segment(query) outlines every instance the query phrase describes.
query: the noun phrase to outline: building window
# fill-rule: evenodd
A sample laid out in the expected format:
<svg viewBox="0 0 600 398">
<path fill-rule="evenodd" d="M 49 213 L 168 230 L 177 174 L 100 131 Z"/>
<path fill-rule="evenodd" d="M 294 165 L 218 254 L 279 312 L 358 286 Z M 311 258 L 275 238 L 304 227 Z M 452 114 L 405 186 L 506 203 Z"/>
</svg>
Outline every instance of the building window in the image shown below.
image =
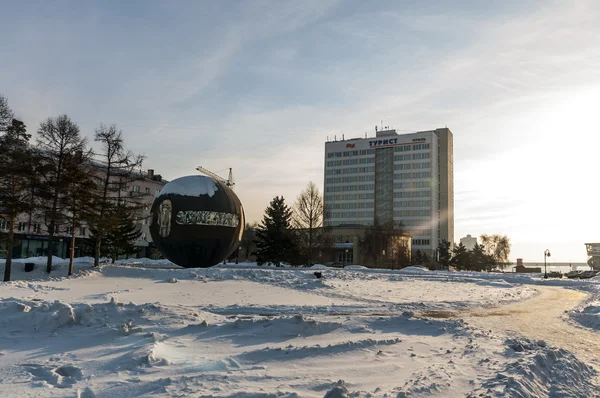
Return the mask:
<svg viewBox="0 0 600 398">
<path fill-rule="evenodd" d="M 41 233 L 41 224 L 37 223 L 35 223 L 33 229 L 34 233 Z"/>
<path fill-rule="evenodd" d="M 430 245 L 430 240 L 428 239 L 413 239 L 412 241 L 412 245 L 419 246 L 426 246 Z"/>
<path fill-rule="evenodd" d="M 138 185 L 134 185 L 133 188 L 133 192 L 140 192 L 140 186 Z"/>
<path fill-rule="evenodd" d="M 19 222 L 18 225 L 18 231 L 21 232 L 25 232 L 26 230 L 26 223 L 22 222 Z"/>
<path fill-rule="evenodd" d="M 80 234 L 81 236 L 85 236 L 86 234 L 86 229 L 85 227 L 81 227 L 80 230 Z"/>
<path fill-rule="evenodd" d="M 9 226 L 9 222 L 5 220 L 0 220 L 0 229 L 3 230 L 8 230 Z"/>
<path fill-rule="evenodd" d="M 146 194 L 150 194 L 150 188 L 149 187 L 145 187 L 145 192 Z"/>
</svg>

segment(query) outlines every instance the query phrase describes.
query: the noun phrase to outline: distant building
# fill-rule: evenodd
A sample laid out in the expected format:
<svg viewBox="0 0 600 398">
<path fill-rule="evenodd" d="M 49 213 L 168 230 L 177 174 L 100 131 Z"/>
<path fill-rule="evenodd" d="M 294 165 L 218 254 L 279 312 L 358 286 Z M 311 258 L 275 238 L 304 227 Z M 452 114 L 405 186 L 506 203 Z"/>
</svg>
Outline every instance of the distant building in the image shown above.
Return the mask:
<svg viewBox="0 0 600 398">
<path fill-rule="evenodd" d="M 141 236 L 135 243 L 138 257 L 150 257 L 153 246 L 149 231 L 149 225 L 151 218 L 150 212 L 153 201 L 167 181 L 151 169 L 146 171 L 139 170 L 137 180 L 132 182 L 121 191 L 117 193 L 112 192 L 110 196 L 118 196 L 122 201 L 146 205 L 136 212 L 135 216 Z M 47 256 L 49 240 L 47 227 L 42 217 L 36 213 L 19 215 L 14 226 L 14 231 L 17 242 L 13 249 L 13 258 L 21 258 L 43 256 Z M 53 255 L 64 258 L 69 256 L 72 236 L 75 235 L 75 257 L 94 255 L 90 228 L 84 221 L 82 225 L 73 230 L 71 226 L 64 223 L 56 226 Z M 0 219 L 0 236 L 7 233 L 10 226 L 6 220 Z M 94 163 L 90 166 L 101 172 L 104 166 L 100 163 Z M 0 243 L 0 249 L 5 248 L 5 242 Z"/>
<path fill-rule="evenodd" d="M 330 141 L 325 143 L 325 160 L 324 201 L 329 216 L 324 223 L 329 227 L 387 225 L 402 226 L 403 231 L 412 236 L 412 248 L 432 256 L 441 240 L 454 241 L 453 139 L 453 134 L 447 127 L 408 134 L 398 134 L 395 129 L 376 130 L 376 137 L 355 138 Z"/>
<path fill-rule="evenodd" d="M 469 233 L 467 236 L 460 239 L 460 243 L 465 246 L 468 251 L 472 251 L 477 243 L 477 239 L 476 237 L 472 237 Z"/>
</svg>

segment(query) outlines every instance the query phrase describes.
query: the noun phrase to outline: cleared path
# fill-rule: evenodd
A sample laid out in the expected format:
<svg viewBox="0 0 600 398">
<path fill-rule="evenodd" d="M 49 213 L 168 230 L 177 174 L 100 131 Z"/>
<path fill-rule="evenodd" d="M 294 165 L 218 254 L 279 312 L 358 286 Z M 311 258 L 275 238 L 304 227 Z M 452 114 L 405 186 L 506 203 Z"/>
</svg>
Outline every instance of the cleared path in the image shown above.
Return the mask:
<svg viewBox="0 0 600 398">
<path fill-rule="evenodd" d="M 575 307 L 586 298 L 587 294 L 579 291 L 557 287 L 534 286 L 540 293 L 530 299 L 501 306 L 471 309 L 437 314 L 440 318 L 444 316 L 461 318 L 471 325 L 486 330 L 524 336 L 536 340 L 543 340 L 550 344 L 570 351 L 586 362 L 600 369 L 600 333 L 587 329 L 574 326 L 563 318 L 567 311 Z M 436 316 L 432 311 L 423 315 Z"/>
</svg>

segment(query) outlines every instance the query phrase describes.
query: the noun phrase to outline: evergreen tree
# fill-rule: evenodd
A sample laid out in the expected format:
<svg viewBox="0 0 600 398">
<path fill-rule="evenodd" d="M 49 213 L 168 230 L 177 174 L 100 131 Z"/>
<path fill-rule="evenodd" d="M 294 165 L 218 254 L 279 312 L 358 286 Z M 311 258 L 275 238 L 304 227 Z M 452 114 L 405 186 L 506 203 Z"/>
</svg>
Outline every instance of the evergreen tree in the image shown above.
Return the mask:
<svg viewBox="0 0 600 398">
<path fill-rule="evenodd" d="M 119 221 L 114 227 L 110 229 L 105 237 L 105 244 L 114 264 L 120 255 L 129 255 L 134 254 L 138 251 L 134 243 L 141 237 L 142 233 L 141 230 L 132 212 L 123 204 L 119 204 L 115 210 L 115 214 L 110 217 Z"/>
<path fill-rule="evenodd" d="M 82 222 L 88 216 L 93 197 L 93 192 L 96 187 L 92 178 L 93 172 L 93 168 L 89 166 L 89 154 L 84 154 L 80 152 L 75 154 L 70 154 L 65 157 L 65 163 L 70 172 L 65 175 L 65 179 L 66 193 L 61 199 L 63 207 L 66 211 L 66 223 L 71 233 L 71 237 L 69 258 L 68 276 L 72 275 L 75 251 L 76 237 L 76 231 L 81 228 Z"/>
<path fill-rule="evenodd" d="M 417 249 L 414 255 L 413 262 L 417 265 L 421 265 L 423 262 L 423 253 L 420 251 L 422 250 Z"/>
<path fill-rule="evenodd" d="M 272 263 L 279 267 L 283 261 L 289 261 L 295 257 L 296 251 L 294 237 L 291 225 L 292 219 L 292 210 L 287 206 L 283 197 L 276 196 L 267 208 L 262 222 L 256 230 L 256 246 L 257 264 L 261 265 L 268 262 Z"/>
<path fill-rule="evenodd" d="M 75 172 L 67 158 L 73 157 L 77 154 L 86 152 L 86 139 L 81 137 L 79 127 L 66 115 L 62 115 L 55 118 L 50 118 L 40 124 L 37 138 L 38 148 L 43 159 L 44 169 L 42 175 L 44 189 L 40 191 L 44 204 L 44 220 L 48 230 L 48 247 L 46 272 L 50 273 L 52 266 L 52 258 L 55 245 L 55 235 L 61 226 L 65 226 L 66 214 L 63 198 L 67 195 L 70 182 L 69 174 Z"/>
<path fill-rule="evenodd" d="M 438 246 L 438 261 L 441 266 L 447 269 L 450 264 L 451 257 L 450 242 L 444 239 L 442 240 L 441 240 Z"/>
<path fill-rule="evenodd" d="M 476 243 L 473 250 L 471 254 L 471 262 L 473 270 L 478 271 L 488 270 L 491 269 L 493 263 L 493 259 L 485 253 L 483 246 Z"/>
<path fill-rule="evenodd" d="M 465 270 L 469 269 L 469 253 L 464 245 L 461 242 L 459 245 L 454 247 L 452 251 L 452 258 L 450 262 L 453 266 L 457 267 L 458 270 Z"/>
<path fill-rule="evenodd" d="M 6 257 L 4 273 L 4 281 L 10 281 L 13 251 L 15 243 L 14 231 L 17 218 L 20 214 L 31 212 L 33 203 L 29 200 L 29 189 L 36 177 L 33 167 L 33 159 L 35 155 L 28 147 L 28 142 L 31 136 L 26 133 L 26 128 L 22 121 L 14 119 L 6 129 L 6 133 L 0 137 L 0 216 L 8 225 L 8 233 L 3 238 L 6 244 Z"/>
</svg>

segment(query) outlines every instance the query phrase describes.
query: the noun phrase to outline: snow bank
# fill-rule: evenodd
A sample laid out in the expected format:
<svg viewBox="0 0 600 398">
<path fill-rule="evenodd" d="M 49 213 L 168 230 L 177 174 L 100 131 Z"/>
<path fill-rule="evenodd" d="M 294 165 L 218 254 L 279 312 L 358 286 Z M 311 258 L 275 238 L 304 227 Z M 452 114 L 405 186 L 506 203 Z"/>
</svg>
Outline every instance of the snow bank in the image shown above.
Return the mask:
<svg viewBox="0 0 600 398">
<path fill-rule="evenodd" d="M 528 396 L 537 397 L 543 396 L 570 397 L 589 397 L 598 395 L 598 387 L 593 384 L 593 379 L 597 376 L 597 372 L 591 367 L 580 361 L 572 354 L 562 349 L 545 347 L 545 342 L 533 342 L 527 339 L 508 339 L 505 344 L 507 345 L 506 356 L 511 359 L 496 375 L 493 379 L 485 381 L 480 388 L 472 392 L 470 396 L 507 396 L 524 397 Z M 488 362 L 484 362 L 483 366 L 488 367 L 493 366 Z"/>
</svg>

